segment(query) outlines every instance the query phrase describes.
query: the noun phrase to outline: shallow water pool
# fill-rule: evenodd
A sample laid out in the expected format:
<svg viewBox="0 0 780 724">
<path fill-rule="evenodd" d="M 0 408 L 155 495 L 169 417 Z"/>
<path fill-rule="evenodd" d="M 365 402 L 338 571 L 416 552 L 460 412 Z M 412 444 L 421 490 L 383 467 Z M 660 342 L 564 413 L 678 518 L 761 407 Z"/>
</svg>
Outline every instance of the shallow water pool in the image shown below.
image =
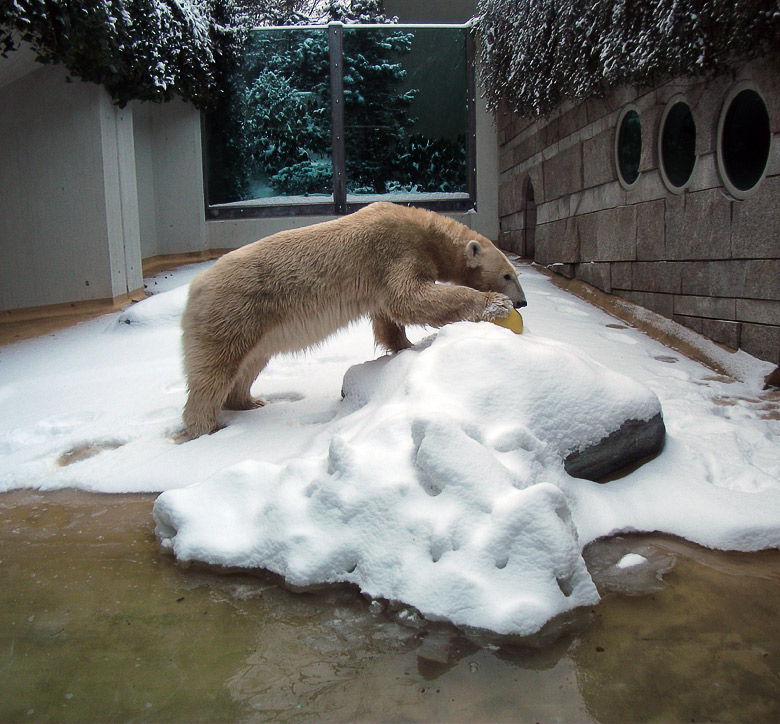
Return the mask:
<svg viewBox="0 0 780 724">
<path fill-rule="evenodd" d="M 537 649 L 471 637 L 446 624 L 425 622 L 411 610 L 368 600 L 351 588 L 329 588 L 303 593 L 289 592 L 275 575 L 220 574 L 195 568 L 183 569 L 161 554 L 153 534 L 152 495 L 124 496 L 19 491 L 0 495 L 0 722 L 432 721 L 690 722 L 699 721 L 777 722 L 780 715 L 780 551 L 752 554 L 715 553 L 668 537 L 633 536 L 595 544 L 586 556 L 604 597 L 600 604 L 579 617 L 569 632 Z M 642 573 L 640 557 L 652 568 Z"/>
</svg>

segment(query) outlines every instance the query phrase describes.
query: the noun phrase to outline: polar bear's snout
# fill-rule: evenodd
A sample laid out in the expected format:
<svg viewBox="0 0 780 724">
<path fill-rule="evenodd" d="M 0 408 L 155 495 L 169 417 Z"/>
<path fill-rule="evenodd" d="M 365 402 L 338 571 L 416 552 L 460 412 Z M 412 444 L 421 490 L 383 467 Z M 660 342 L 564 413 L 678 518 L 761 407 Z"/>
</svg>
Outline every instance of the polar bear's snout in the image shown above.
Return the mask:
<svg viewBox="0 0 780 724">
<path fill-rule="evenodd" d="M 508 273 L 504 275 L 505 286 L 503 292 L 511 301 L 515 309 L 519 309 L 527 306 L 527 301 L 524 292 L 516 274 Z"/>
</svg>

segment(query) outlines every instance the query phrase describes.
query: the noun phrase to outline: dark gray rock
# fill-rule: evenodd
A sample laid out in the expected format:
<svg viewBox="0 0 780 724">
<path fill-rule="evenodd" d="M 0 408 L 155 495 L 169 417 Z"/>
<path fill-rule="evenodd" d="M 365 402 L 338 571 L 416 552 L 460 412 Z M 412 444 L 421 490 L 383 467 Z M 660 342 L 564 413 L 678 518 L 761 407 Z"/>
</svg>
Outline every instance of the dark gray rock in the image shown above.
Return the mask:
<svg viewBox="0 0 780 724">
<path fill-rule="evenodd" d="M 665 428 L 661 412 L 647 421 L 627 420 L 616 430 L 594 445 L 571 453 L 564 460 L 565 471 L 571 476 L 599 482 L 609 475 L 646 457 L 657 454 L 663 447 L 665 439 Z"/>
</svg>

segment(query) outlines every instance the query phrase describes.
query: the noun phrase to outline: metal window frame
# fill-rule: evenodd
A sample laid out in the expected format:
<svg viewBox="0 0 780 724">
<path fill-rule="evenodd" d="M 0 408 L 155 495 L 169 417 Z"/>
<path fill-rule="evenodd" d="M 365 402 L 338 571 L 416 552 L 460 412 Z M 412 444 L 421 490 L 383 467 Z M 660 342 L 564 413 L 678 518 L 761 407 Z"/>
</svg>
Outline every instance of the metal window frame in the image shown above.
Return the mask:
<svg viewBox="0 0 780 724">
<path fill-rule="evenodd" d="M 208 159 L 205 114 L 201 114 L 201 126 L 204 199 L 206 221 L 212 221 L 314 215 L 323 216 L 337 216 L 350 213 L 371 203 L 375 198 L 363 201 L 347 197 L 343 70 L 343 32 L 345 27 L 395 29 L 466 29 L 467 100 L 467 196 L 450 199 L 436 199 L 434 193 L 417 195 L 411 201 L 402 194 L 382 194 L 382 200 L 427 208 L 441 212 L 463 212 L 477 209 L 477 159 L 476 112 L 475 45 L 473 30 L 466 24 L 375 24 L 345 25 L 339 21 L 325 25 L 277 26 L 261 28 L 265 30 L 328 30 L 330 54 L 331 115 L 331 153 L 333 168 L 333 194 L 331 200 L 320 200 L 313 196 L 311 202 L 265 203 L 261 200 L 254 200 L 214 205 L 209 202 L 208 185 Z"/>
</svg>

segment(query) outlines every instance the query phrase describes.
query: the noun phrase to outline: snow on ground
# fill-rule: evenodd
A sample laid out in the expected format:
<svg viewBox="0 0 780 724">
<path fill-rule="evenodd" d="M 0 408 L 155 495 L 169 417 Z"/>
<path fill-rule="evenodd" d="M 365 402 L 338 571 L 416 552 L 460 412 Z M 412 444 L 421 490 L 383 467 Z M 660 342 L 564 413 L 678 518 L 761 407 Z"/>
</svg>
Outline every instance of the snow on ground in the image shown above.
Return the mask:
<svg viewBox="0 0 780 724">
<path fill-rule="evenodd" d="M 369 595 L 403 601 L 430 616 L 505 633 L 530 634 L 555 615 L 599 599 L 579 551 L 593 539 L 624 531 L 663 531 L 715 548 L 750 550 L 780 546 L 780 421 L 772 419 L 780 405 L 759 392 L 770 366 L 739 353 L 742 382 L 722 377 L 553 285 L 547 277 L 527 266 L 519 267 L 529 305 L 523 312 L 526 330 L 521 337 L 489 324 L 460 323 L 439 331 L 419 329 L 409 336 L 419 345 L 392 358 L 376 352 L 368 323 L 355 324 L 310 353 L 274 358 L 253 387 L 270 402 L 256 411 L 223 413 L 223 430 L 180 445 L 176 440 L 185 393 L 180 363 L 178 319 L 195 265 L 147 281 L 154 296 L 124 311 L 41 338 L 0 348 L 0 489 L 73 487 L 102 492 L 165 491 L 154 506 L 158 537 L 177 557 L 231 565 L 268 567 L 298 586 L 327 581 L 352 581 Z M 562 468 L 562 456 L 580 441 L 594 441 L 630 416 L 648 419 L 660 401 L 667 429 L 667 446 L 656 459 L 622 479 L 602 485 L 569 477 Z"/>
</svg>

